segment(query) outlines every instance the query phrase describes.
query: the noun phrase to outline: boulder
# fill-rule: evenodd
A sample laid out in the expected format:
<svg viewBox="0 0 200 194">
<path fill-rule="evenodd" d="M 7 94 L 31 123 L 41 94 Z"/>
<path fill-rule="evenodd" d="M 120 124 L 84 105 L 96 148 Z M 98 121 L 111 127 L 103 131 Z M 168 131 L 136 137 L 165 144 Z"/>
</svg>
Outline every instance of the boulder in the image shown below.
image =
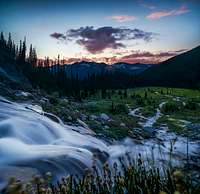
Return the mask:
<svg viewBox="0 0 200 194">
<path fill-rule="evenodd" d="M 90 120 L 96 120 L 98 117 L 95 115 L 90 115 L 89 119 L 90 117 Z"/>
<path fill-rule="evenodd" d="M 15 96 L 20 97 L 27 97 L 32 96 L 32 94 L 28 92 L 20 91 L 16 91 L 15 94 Z"/>
<path fill-rule="evenodd" d="M 49 99 L 48 99 L 44 97 L 40 99 L 40 102 L 44 104 L 47 103 L 49 103 Z"/>
<path fill-rule="evenodd" d="M 70 121 L 72 121 L 73 120 L 71 116 L 69 116 L 66 118 Z"/>
<path fill-rule="evenodd" d="M 122 127 L 126 127 L 127 126 L 123 123 L 120 123 L 121 128 Z"/>
<path fill-rule="evenodd" d="M 106 125 L 102 127 L 105 129 L 109 129 L 110 127 Z"/>
<path fill-rule="evenodd" d="M 106 114 L 105 113 L 101 113 L 100 115 L 100 119 L 107 121 L 111 118 Z"/>
</svg>

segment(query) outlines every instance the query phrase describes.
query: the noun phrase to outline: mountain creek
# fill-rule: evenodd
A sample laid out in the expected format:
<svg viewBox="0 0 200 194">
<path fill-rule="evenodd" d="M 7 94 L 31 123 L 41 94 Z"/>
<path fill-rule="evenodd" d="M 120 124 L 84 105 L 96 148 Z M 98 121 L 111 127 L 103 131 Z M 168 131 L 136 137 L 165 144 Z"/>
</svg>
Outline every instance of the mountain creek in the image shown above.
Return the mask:
<svg viewBox="0 0 200 194">
<path fill-rule="evenodd" d="M 79 124 L 74 125 L 66 124 L 57 116 L 51 113 L 45 112 L 40 106 L 32 104 L 28 102 L 24 103 L 19 103 L 10 101 L 1 96 L 0 101 L 0 188 L 4 187 L 8 181 L 10 177 L 15 177 L 20 179 L 25 182 L 29 180 L 34 174 L 43 174 L 51 170 L 53 177 L 53 181 L 60 179 L 63 175 L 74 174 L 82 176 L 87 168 L 92 168 L 94 161 L 100 173 L 105 162 L 111 166 L 116 162 L 120 166 L 119 158 L 123 157 L 128 167 L 129 162 L 129 158 L 134 159 L 139 157 L 143 158 L 144 162 L 149 163 L 158 167 L 163 165 L 180 166 L 184 166 L 188 163 L 194 167 L 195 176 L 197 176 L 200 168 L 200 139 L 193 139 L 179 135 L 169 130 L 167 125 L 164 124 L 157 128 L 153 126 L 162 115 L 161 109 L 167 101 L 161 102 L 157 108 L 153 116 L 149 117 L 143 116 L 141 112 L 141 106 L 134 109 L 129 108 L 127 116 L 138 117 L 138 133 L 146 132 L 151 135 L 149 138 L 139 139 L 128 137 L 118 140 L 110 140 L 97 135 L 94 131 L 92 131 L 84 121 L 79 120 Z M 106 119 L 106 114 L 100 115 Z"/>
</svg>

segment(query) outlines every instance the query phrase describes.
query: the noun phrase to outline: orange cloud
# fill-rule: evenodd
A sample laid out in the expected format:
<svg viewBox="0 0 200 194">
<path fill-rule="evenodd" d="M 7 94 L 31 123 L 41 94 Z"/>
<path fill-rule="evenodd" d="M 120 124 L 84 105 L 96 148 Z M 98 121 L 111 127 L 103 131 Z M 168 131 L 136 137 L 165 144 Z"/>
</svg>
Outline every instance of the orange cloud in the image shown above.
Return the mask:
<svg viewBox="0 0 200 194">
<path fill-rule="evenodd" d="M 170 11 L 166 11 L 154 12 L 147 16 L 146 18 L 148 19 L 155 20 L 153 19 L 158 19 L 163 17 L 172 16 L 181 15 L 186 13 L 190 11 L 189 10 L 186 6 L 182 6 L 178 9 L 175 9 Z"/>
<path fill-rule="evenodd" d="M 128 54 L 122 53 L 121 52 L 122 56 L 119 56 L 119 54 L 114 55 L 110 57 L 102 56 L 99 57 L 95 56 L 91 57 L 87 56 L 78 57 L 70 58 L 65 58 L 64 61 L 65 64 L 72 64 L 78 62 L 84 61 L 91 62 L 104 63 L 108 64 L 112 64 L 120 62 L 123 62 L 132 64 L 136 63 L 147 64 L 156 64 L 182 53 L 186 51 L 188 49 L 180 49 L 182 50 L 170 51 L 162 51 L 155 53 L 147 51 L 132 51 Z"/>
<path fill-rule="evenodd" d="M 135 51 L 128 55 L 122 56 L 121 58 L 117 59 L 122 62 L 131 63 L 147 63 L 151 64 L 151 63 L 155 64 L 170 58 L 175 56 L 185 51 L 185 49 L 181 50 L 173 51 L 169 51 L 154 53 L 146 51 Z"/>
<path fill-rule="evenodd" d="M 128 22 L 132 21 L 137 20 L 137 17 L 128 15 L 114 15 L 116 16 L 111 16 L 106 19 L 108 19 L 113 20 L 117 22 L 123 23 L 124 22 Z"/>
</svg>

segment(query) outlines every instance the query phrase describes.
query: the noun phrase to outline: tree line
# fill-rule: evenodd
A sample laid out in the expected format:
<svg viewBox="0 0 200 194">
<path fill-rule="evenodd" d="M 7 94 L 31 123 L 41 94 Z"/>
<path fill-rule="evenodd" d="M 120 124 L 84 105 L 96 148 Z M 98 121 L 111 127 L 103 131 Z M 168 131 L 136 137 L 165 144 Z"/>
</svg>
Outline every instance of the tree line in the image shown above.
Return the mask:
<svg viewBox="0 0 200 194">
<path fill-rule="evenodd" d="M 6 39 L 2 31 L 1 33 L 0 38 L 0 48 L 10 54 L 8 55 L 15 60 L 17 68 L 19 68 L 28 79 L 34 88 L 38 87 L 47 91 L 48 92 L 52 92 L 57 91 L 61 94 L 70 95 L 80 99 L 94 94 L 98 90 L 102 90 L 102 97 L 106 97 L 106 90 L 111 89 L 124 89 L 136 86 L 135 85 L 135 80 L 134 76 L 126 73 L 118 72 L 119 71 L 113 72 L 103 71 L 99 73 L 88 74 L 84 79 L 80 79 L 79 74 L 73 71 L 69 67 L 66 71 L 64 60 L 60 60 L 60 54 L 56 60 L 51 60 L 48 56 L 43 60 L 38 59 L 37 56 L 36 48 L 31 44 L 29 48 L 27 48 L 26 38 L 22 41 L 21 39 L 18 46 L 12 39 L 10 32 L 7 39 Z"/>
</svg>

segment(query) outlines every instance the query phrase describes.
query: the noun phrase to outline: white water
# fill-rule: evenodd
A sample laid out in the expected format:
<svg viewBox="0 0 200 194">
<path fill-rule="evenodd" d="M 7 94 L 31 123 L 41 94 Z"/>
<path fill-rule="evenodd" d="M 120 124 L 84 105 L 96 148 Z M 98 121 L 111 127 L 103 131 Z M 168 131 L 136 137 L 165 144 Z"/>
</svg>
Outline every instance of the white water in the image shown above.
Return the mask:
<svg viewBox="0 0 200 194">
<path fill-rule="evenodd" d="M 141 108 L 140 107 L 129 111 L 129 115 L 134 116 L 132 117 L 137 117 L 142 120 L 145 120 L 145 122 L 140 122 L 140 125 L 143 127 L 153 127 L 153 124 L 157 122 L 156 121 L 162 116 L 162 114 L 160 110 L 165 103 L 166 105 L 166 102 L 162 102 L 159 106 L 160 107 L 156 109 L 156 114 L 152 117 L 148 118 L 141 115 L 139 111 L 140 111 Z"/>
<path fill-rule="evenodd" d="M 125 156 L 126 152 L 133 158 L 140 154 L 145 157 L 151 158 L 153 152 L 155 161 L 159 162 L 164 160 L 167 161 L 169 157 L 169 151 L 172 140 L 176 139 L 174 146 L 174 153 L 180 156 L 180 161 L 185 156 L 187 148 L 186 139 L 167 132 L 163 129 L 158 130 L 155 139 L 144 140 L 139 142 L 133 139 L 127 138 L 120 142 L 116 142 L 111 145 L 102 140 L 98 139 L 92 135 L 90 130 L 86 128 L 66 125 L 57 117 L 51 114 L 44 113 L 40 107 L 26 104 L 19 104 L 10 102 L 3 98 L 0 98 L 0 171 L 6 166 L 22 168 L 27 167 L 37 169 L 41 172 L 45 172 L 50 170 L 54 172 L 55 176 L 60 173 L 73 173 L 82 174 L 86 168 L 90 168 L 93 164 L 94 154 L 96 155 L 97 163 L 98 167 L 101 168 L 101 164 L 107 161 L 110 164 L 118 160 L 118 157 Z M 199 146 L 197 142 L 189 142 L 189 152 L 191 156 L 197 155 Z M 0 173 L 0 185 L 4 180 L 4 176 L 6 175 Z M 158 116 L 155 116 L 157 120 L 160 113 L 157 112 Z M 148 121 L 153 126 L 151 119 Z M 54 119 L 52 121 L 49 117 Z"/>
</svg>

